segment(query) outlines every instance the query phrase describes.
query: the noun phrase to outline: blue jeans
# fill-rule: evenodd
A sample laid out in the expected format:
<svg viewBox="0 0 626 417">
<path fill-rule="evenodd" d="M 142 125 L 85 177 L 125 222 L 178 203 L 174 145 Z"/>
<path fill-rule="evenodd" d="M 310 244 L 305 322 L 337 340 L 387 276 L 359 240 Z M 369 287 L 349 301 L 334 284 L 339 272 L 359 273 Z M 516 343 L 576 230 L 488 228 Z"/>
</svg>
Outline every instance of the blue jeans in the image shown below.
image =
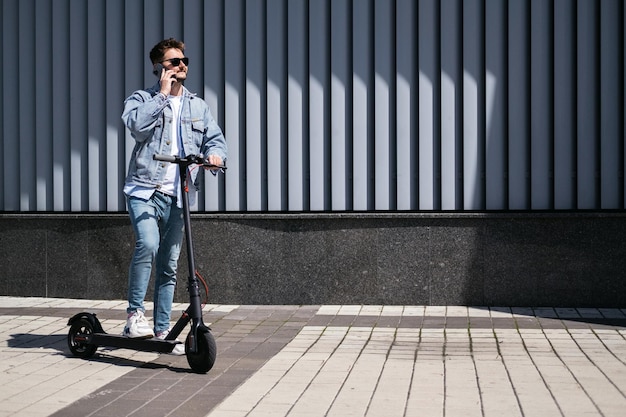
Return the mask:
<svg viewBox="0 0 626 417">
<path fill-rule="evenodd" d="M 180 253 L 184 226 L 182 210 L 176 206 L 176 198 L 156 191 L 151 198 L 147 201 L 134 197 L 128 197 L 128 211 L 135 235 L 136 243 L 129 270 L 129 276 L 128 297 L 129 305 L 127 309 L 128 313 L 138 310 L 146 311 L 143 304 L 148 287 L 153 265 L 155 265 L 154 310 L 154 331 L 157 333 L 168 329 L 170 325 L 171 310 L 176 282 L 176 276 L 178 260 Z"/>
</svg>

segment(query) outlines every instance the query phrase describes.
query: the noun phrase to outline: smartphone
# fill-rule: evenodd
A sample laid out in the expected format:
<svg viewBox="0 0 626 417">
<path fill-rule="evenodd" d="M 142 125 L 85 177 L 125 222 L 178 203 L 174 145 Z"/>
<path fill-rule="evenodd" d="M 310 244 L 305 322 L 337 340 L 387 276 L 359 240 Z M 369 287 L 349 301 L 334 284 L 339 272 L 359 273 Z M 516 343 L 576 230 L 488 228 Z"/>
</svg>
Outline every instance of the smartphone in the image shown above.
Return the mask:
<svg viewBox="0 0 626 417">
<path fill-rule="evenodd" d="M 161 73 L 164 68 L 162 64 L 158 63 L 157 65 L 156 63 L 154 70 L 153 69 L 153 74 L 159 78 L 160 78 Z"/>
</svg>

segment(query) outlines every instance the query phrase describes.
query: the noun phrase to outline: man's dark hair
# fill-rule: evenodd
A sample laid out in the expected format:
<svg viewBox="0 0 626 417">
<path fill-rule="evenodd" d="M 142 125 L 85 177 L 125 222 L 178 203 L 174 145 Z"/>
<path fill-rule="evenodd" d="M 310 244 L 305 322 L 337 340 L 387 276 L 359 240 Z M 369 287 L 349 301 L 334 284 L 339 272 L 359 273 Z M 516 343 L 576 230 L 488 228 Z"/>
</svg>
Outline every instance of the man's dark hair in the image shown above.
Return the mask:
<svg viewBox="0 0 626 417">
<path fill-rule="evenodd" d="M 185 47 L 184 43 L 173 38 L 169 38 L 161 41 L 152 48 L 149 55 L 151 62 L 154 64 L 162 61 L 166 50 L 174 48 L 180 50 L 184 52 Z"/>
</svg>

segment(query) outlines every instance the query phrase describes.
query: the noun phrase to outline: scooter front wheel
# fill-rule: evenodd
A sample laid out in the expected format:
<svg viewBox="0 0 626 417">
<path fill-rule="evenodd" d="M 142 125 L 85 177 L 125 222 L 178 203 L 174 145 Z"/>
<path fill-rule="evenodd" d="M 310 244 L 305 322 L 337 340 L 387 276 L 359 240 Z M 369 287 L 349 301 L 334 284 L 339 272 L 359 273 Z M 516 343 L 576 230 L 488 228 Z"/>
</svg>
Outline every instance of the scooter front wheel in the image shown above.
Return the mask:
<svg viewBox="0 0 626 417">
<path fill-rule="evenodd" d="M 73 355 L 82 358 L 88 358 L 94 355 L 97 349 L 97 345 L 90 344 L 85 341 L 85 335 L 93 334 L 94 331 L 92 323 L 86 319 L 82 318 L 72 322 L 68 335 L 68 346 Z"/>
<path fill-rule="evenodd" d="M 208 331 L 198 331 L 197 350 L 196 352 L 191 352 L 191 339 L 192 333 L 190 332 L 186 339 L 185 346 L 185 351 L 188 363 L 193 371 L 200 373 L 207 373 L 213 366 L 215 362 L 217 349 L 215 340 L 212 334 Z"/>
</svg>

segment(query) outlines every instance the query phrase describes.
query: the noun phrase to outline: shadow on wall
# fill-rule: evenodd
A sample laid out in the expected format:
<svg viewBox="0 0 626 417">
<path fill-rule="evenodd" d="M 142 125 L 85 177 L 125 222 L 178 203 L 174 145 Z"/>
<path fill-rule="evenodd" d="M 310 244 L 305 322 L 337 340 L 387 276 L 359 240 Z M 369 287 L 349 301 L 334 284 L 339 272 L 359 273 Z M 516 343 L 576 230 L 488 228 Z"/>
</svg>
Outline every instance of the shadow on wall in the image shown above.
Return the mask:
<svg viewBox="0 0 626 417">
<path fill-rule="evenodd" d="M 238 219 L 219 221 L 203 220 L 196 244 L 199 271 L 211 271 L 209 286 L 214 299 L 221 303 L 282 304 L 358 304 L 452 305 L 594 307 L 624 307 L 626 248 L 619 242 L 626 230 L 623 216 L 560 214 L 469 214 L 463 215 L 357 215 L 320 218 Z M 221 237 L 219 246 L 212 245 L 208 230 Z"/>
<path fill-rule="evenodd" d="M 538 215 L 532 216 L 509 216 L 485 222 L 477 245 L 483 248 L 484 305 L 590 307 L 623 307 L 625 302 L 623 295 L 626 290 L 626 249 L 623 244 L 622 237 L 626 230 L 622 217 L 567 214 Z"/>
</svg>

